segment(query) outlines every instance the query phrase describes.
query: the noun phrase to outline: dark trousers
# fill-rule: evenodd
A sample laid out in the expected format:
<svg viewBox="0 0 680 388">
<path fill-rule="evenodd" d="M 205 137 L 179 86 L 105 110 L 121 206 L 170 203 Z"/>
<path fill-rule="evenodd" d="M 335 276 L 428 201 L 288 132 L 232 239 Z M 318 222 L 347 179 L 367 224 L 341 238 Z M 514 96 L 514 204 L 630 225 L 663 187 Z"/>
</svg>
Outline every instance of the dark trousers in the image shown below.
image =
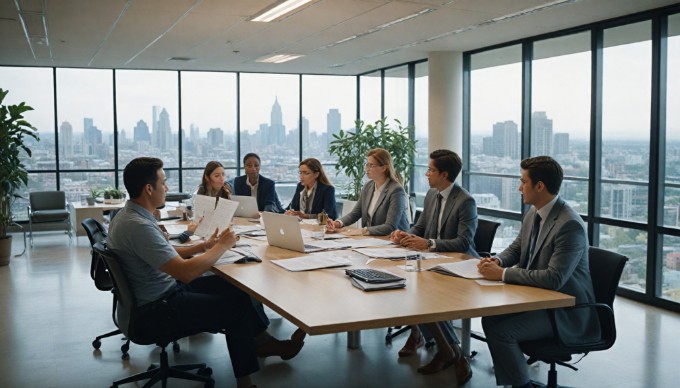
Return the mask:
<svg viewBox="0 0 680 388">
<path fill-rule="evenodd" d="M 260 370 L 255 351 L 255 343 L 253 337 L 266 329 L 257 313 L 249 296 L 228 282 L 216 276 L 203 276 L 186 285 L 181 284 L 161 301 L 153 302 L 140 308 L 146 311 L 137 324 L 137 328 L 150 330 L 156 333 L 160 330 L 168 330 L 173 333 L 186 333 L 185 335 L 201 332 L 220 332 L 224 334 L 234 373 L 237 378 L 249 375 Z M 153 305 L 163 304 L 162 308 Z"/>
</svg>

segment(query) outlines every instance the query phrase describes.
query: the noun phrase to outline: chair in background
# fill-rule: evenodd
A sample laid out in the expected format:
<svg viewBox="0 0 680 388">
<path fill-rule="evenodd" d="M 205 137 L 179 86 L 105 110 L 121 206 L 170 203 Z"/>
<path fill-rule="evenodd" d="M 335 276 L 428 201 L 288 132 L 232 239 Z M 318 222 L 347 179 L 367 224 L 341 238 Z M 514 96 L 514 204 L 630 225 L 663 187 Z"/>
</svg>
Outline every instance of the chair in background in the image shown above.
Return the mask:
<svg viewBox="0 0 680 388">
<path fill-rule="evenodd" d="M 211 377 L 212 369 L 207 367 L 205 363 L 170 366 L 168 360 L 166 348 L 169 343 L 190 335 L 196 334 L 196 332 L 188 332 L 144 334 L 139 333 L 134 323 L 138 318 L 136 298 L 125 273 L 119 263 L 119 258 L 102 243 L 95 243 L 93 247 L 94 252 L 106 266 L 113 284 L 113 292 L 117 303 L 114 321 L 116 325 L 132 342 L 143 345 L 155 344 L 161 347 L 160 366 L 151 365 L 147 371 L 113 382 L 112 387 L 133 382 L 150 379 L 144 386 L 149 387 L 160 381 L 165 388 L 168 378 L 176 378 L 203 382 L 206 387 L 214 387 L 214 381 Z M 197 373 L 188 372 L 197 368 Z M 172 313 L 168 308 L 168 316 L 170 317 Z"/>
<path fill-rule="evenodd" d="M 65 223 L 70 240 L 72 237 L 72 233 L 69 210 L 68 210 L 64 191 L 42 191 L 40 192 L 29 192 L 29 199 L 28 213 L 29 225 L 29 235 L 30 245 L 33 246 L 33 223 Z"/>
<path fill-rule="evenodd" d="M 557 372 L 555 368 L 557 364 L 576 370 L 575 366 L 568 363 L 573 355 L 582 353 L 584 358 L 589 352 L 610 349 L 616 339 L 616 333 L 615 318 L 613 310 L 613 303 L 623 269 L 628 258 L 620 254 L 595 247 L 589 247 L 589 265 L 596 303 L 576 305 L 568 309 L 594 309 L 598 315 L 601 332 L 600 340 L 588 343 L 573 345 L 564 344 L 559 337 L 560 332 L 554 318 L 554 310 L 548 310 L 551 316 L 555 337 L 551 338 L 520 343 L 521 350 L 529 357 L 527 363 L 531 364 L 540 361 L 550 364 L 547 387 L 557 387 Z"/>
<path fill-rule="evenodd" d="M 107 233 L 103 225 L 93 218 L 86 218 L 81 223 L 88 237 L 92 248 L 91 253 L 92 254 L 91 263 L 90 274 L 97 289 L 103 291 L 112 291 L 113 285 L 109 274 L 104 263 L 94 250 L 95 243 L 104 243 L 107 237 Z M 117 335 L 123 333 L 118 329 L 109 332 L 98 336 L 92 342 L 92 346 L 96 349 L 101 348 L 101 339 Z M 129 340 L 125 338 L 126 342 L 121 347 L 122 359 L 129 359 Z M 112 317 L 115 318 L 116 310 L 115 312 L 116 303 L 114 294 L 112 309 Z"/>
<path fill-rule="evenodd" d="M 474 239 L 475 249 L 481 257 L 489 257 L 494 254 L 491 252 L 495 235 L 500 223 L 483 219 L 478 219 L 478 223 Z"/>
</svg>

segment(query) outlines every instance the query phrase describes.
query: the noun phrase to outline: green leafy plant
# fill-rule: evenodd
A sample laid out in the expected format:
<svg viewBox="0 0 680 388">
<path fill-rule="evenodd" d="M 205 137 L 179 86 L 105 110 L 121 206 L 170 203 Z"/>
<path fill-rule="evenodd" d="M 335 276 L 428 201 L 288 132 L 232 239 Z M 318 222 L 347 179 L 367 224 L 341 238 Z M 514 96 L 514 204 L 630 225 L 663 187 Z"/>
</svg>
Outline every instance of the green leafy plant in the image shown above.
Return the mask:
<svg viewBox="0 0 680 388">
<path fill-rule="evenodd" d="M 124 198 L 124 194 L 121 190 L 114 188 L 107 188 L 104 192 L 104 198 L 107 199 L 120 199 Z"/>
<path fill-rule="evenodd" d="M 102 191 L 95 187 L 92 187 L 89 189 L 90 195 L 93 198 L 97 198 L 102 195 Z"/>
<path fill-rule="evenodd" d="M 329 147 L 329 153 L 337 157 L 336 171 L 344 173 L 350 179 L 350 183 L 345 187 L 348 200 L 357 200 L 363 186 L 363 179 L 365 172 L 365 162 L 368 151 L 374 148 L 383 148 L 389 152 L 393 159 L 395 169 L 404 180 L 403 185 L 408 191 L 408 180 L 410 176 L 416 151 L 416 145 L 417 141 L 413 139 L 413 127 L 409 126 L 404 127 L 399 120 L 395 119 L 396 127 L 391 129 L 386 117 L 371 124 L 365 124 L 363 120 L 356 120 L 354 132 L 341 130 L 338 134 L 334 134 Z"/>
<path fill-rule="evenodd" d="M 28 184 L 28 173 L 21 159 L 22 153 L 31 158 L 31 151 L 25 142 L 28 137 L 39 141 L 38 130 L 22 117 L 25 112 L 34 110 L 23 102 L 17 105 L 7 105 L 3 103 L 9 91 L 0 88 L 0 238 L 6 238 L 8 228 L 12 220 L 12 204 L 16 198 L 21 198 L 16 192 Z"/>
</svg>

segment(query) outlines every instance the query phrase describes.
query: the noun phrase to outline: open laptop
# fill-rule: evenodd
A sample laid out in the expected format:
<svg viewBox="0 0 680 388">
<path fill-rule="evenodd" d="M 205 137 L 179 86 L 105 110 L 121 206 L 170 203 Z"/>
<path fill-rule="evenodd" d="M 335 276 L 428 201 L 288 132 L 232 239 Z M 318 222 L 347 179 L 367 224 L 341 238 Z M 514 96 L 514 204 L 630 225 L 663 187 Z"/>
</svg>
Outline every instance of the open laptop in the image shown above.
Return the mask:
<svg viewBox="0 0 680 388">
<path fill-rule="evenodd" d="M 287 215 L 268 212 L 263 212 L 262 217 L 269 245 L 300 252 L 307 253 L 330 249 L 339 249 L 348 247 L 334 241 L 327 240 L 317 241 L 313 244 L 305 244 L 303 240 L 302 233 L 298 217 Z"/>
<path fill-rule="evenodd" d="M 235 212 L 234 216 L 238 217 L 249 218 L 259 218 L 260 216 L 256 198 L 257 197 L 247 196 L 232 195 L 231 198 L 234 201 L 238 202 L 239 204 Z"/>
</svg>

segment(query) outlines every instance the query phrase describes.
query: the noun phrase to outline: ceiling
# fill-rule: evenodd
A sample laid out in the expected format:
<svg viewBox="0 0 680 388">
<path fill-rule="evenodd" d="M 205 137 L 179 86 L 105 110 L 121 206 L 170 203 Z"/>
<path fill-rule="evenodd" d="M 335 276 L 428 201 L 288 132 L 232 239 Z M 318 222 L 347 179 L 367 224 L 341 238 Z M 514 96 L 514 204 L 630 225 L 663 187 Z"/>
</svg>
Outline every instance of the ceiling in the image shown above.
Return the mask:
<svg viewBox="0 0 680 388">
<path fill-rule="evenodd" d="M 353 75 L 410 61 L 424 59 L 433 51 L 465 51 L 678 3 L 671 0 L 315 0 L 282 20 L 269 23 L 250 22 L 249 18 L 272 4 L 274 0 L 0 0 L 0 65 L 134 69 L 171 69 Z M 280 53 L 305 55 L 280 65 L 256 62 L 261 57 Z"/>
</svg>

